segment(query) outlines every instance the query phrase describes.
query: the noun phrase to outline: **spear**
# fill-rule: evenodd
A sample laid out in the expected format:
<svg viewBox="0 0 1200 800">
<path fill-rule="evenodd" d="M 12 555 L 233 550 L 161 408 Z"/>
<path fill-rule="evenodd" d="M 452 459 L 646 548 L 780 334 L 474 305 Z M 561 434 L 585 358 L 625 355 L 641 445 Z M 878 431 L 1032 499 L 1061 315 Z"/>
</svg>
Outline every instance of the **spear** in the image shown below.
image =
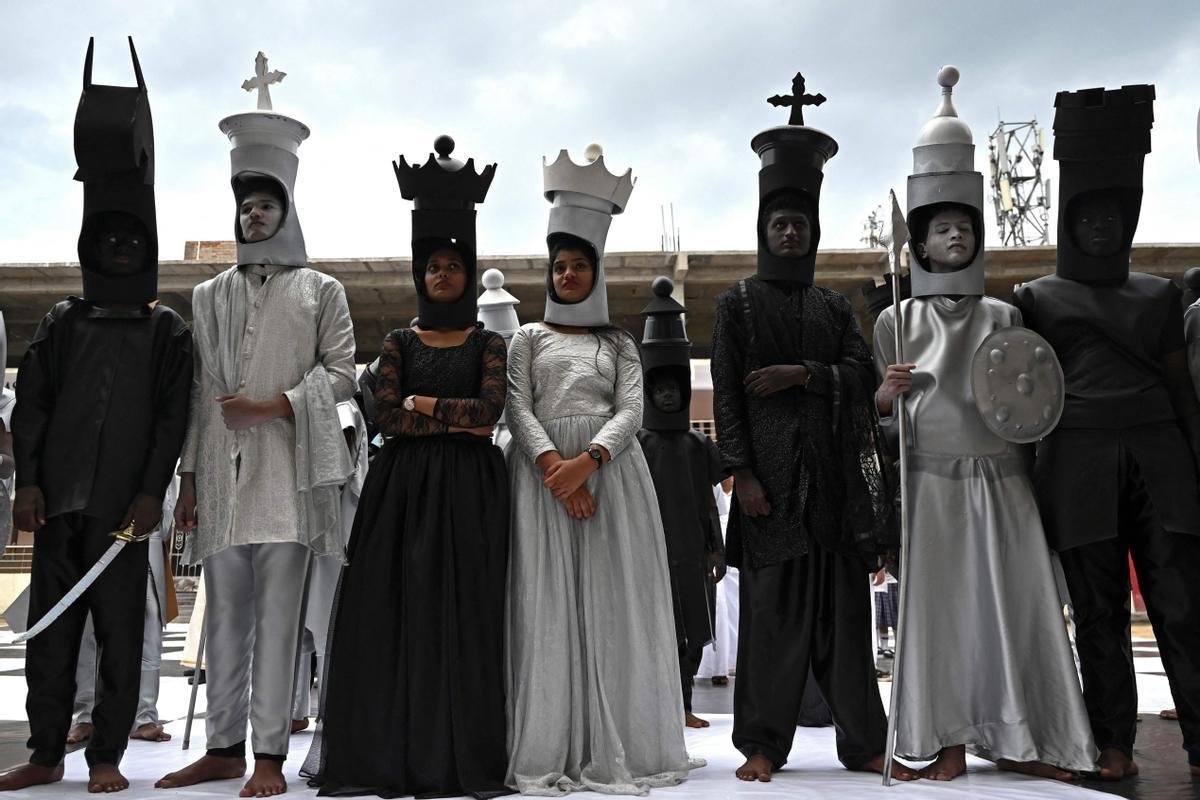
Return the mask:
<svg viewBox="0 0 1200 800">
<path fill-rule="evenodd" d="M 907 562 L 909 537 L 908 515 L 908 422 L 905 411 L 905 395 L 899 394 L 893 410 L 898 426 L 900 463 L 900 515 L 901 537 L 900 557 L 899 620 L 895 632 L 896 640 L 894 654 L 883 776 L 883 786 L 891 786 L 894 754 L 903 634 L 907 626 L 905 618 L 905 599 L 908 582 Z M 893 298 L 895 363 L 904 363 L 900 257 L 902 248 L 909 237 L 906 222 L 893 189 L 890 193 L 890 224 L 886 226 L 880 241 L 887 246 Z"/>
</svg>

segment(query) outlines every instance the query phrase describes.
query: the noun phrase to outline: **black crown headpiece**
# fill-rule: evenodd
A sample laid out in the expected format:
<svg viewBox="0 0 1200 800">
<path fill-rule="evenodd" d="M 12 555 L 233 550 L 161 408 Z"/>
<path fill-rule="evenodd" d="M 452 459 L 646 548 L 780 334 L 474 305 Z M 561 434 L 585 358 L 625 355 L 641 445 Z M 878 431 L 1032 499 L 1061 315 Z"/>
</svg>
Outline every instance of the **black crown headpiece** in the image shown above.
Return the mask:
<svg viewBox="0 0 1200 800">
<path fill-rule="evenodd" d="M 451 157 L 456 142 L 449 135 L 442 135 L 436 139 L 434 145 L 435 153 L 431 153 L 423 165 L 410 165 L 402 155 L 392 164 L 403 199 L 413 200 L 417 209 L 431 208 L 472 208 L 475 204 L 484 202 L 495 173 L 496 164 L 487 165 L 477 174 L 474 159 L 470 158 L 464 163 Z"/>
</svg>

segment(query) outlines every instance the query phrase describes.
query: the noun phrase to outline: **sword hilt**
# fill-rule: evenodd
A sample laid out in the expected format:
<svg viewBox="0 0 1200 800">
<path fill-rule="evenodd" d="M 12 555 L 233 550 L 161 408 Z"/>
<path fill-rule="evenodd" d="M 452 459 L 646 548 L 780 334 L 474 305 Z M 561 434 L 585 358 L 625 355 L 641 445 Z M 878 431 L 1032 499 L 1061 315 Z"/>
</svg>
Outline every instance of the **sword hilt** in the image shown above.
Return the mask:
<svg viewBox="0 0 1200 800">
<path fill-rule="evenodd" d="M 152 536 L 153 531 L 137 536 L 133 535 L 134 525 L 132 521 L 125 529 L 111 532 L 110 535 L 118 540 L 126 543 L 146 541 Z"/>
</svg>

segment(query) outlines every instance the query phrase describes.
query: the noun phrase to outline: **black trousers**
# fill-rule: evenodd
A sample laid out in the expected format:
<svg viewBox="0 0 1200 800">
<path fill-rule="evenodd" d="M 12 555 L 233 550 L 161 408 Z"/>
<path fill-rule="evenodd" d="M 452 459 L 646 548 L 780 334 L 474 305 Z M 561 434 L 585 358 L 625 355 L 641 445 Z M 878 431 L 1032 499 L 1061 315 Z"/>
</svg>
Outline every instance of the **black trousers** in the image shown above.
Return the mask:
<svg viewBox="0 0 1200 800">
<path fill-rule="evenodd" d="M 28 642 L 26 652 L 27 712 L 31 733 L 27 745 L 32 751 L 30 763 L 55 767 L 65 757 L 65 740 L 71 724 L 76 684 L 75 675 L 82 633 L 89 610 L 92 614 L 98 650 L 97 700 L 92 715 L 93 730 L 85 754 L 89 765 L 120 763 L 136 716 L 140 681 L 148 542 L 128 543 L 88 590 L 48 628 Z M 29 622 L 36 622 L 67 593 L 115 540 L 110 535 L 120 520 L 104 520 L 73 513 L 52 517 L 35 537 L 32 565 Z"/>
<path fill-rule="evenodd" d="M 1200 536 L 1169 532 L 1162 528 L 1131 455 L 1122 454 L 1118 537 L 1059 552 L 1073 606 L 1085 701 L 1097 747 L 1116 748 L 1131 756 L 1136 733 L 1137 691 L 1130 636 L 1130 590 L 1127 561 L 1132 558 L 1178 713 L 1190 765 L 1200 765 L 1200 581 Z"/>
<path fill-rule="evenodd" d="M 687 644 L 679 644 L 679 658 L 683 704 L 686 712 L 692 712 L 692 698 L 695 675 L 698 671 L 703 655 L 703 645 L 689 649 Z"/>
<path fill-rule="evenodd" d="M 770 759 L 776 770 L 786 763 L 796 729 L 810 668 L 832 713 L 839 759 L 847 768 L 857 769 L 885 750 L 887 722 L 875 677 L 867 573 L 859 560 L 832 553 L 813 541 L 808 554 L 779 564 L 741 570 L 738 658 L 735 686 L 733 743 L 746 757 L 760 753 Z"/>
</svg>

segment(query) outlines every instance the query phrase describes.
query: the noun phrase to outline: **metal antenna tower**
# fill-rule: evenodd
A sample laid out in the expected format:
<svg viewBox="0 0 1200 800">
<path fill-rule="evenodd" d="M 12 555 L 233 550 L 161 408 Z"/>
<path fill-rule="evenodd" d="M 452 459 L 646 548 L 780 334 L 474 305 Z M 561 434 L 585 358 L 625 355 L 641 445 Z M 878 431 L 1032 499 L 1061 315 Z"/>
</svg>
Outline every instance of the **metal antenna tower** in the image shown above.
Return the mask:
<svg viewBox="0 0 1200 800">
<path fill-rule="evenodd" d="M 873 248 L 882 246 L 881 237 L 884 231 L 884 221 L 882 217 L 882 206 L 877 206 L 868 215 L 863 224 L 863 234 L 860 238 L 860 242 L 864 244 L 869 248 Z"/>
<path fill-rule="evenodd" d="M 992 196 L 1001 243 L 1005 246 L 1049 244 L 1048 212 L 1051 205 L 1051 192 L 1050 181 L 1041 179 L 1041 167 L 1044 155 L 1045 133 L 1035 119 L 1028 122 L 1007 123 L 1002 120 L 988 139 Z"/>
<path fill-rule="evenodd" d="M 662 229 L 660 240 L 662 252 L 680 252 L 680 230 L 675 223 L 673 203 L 669 203 L 669 227 L 668 223 L 668 207 L 660 205 L 660 213 Z"/>
</svg>

